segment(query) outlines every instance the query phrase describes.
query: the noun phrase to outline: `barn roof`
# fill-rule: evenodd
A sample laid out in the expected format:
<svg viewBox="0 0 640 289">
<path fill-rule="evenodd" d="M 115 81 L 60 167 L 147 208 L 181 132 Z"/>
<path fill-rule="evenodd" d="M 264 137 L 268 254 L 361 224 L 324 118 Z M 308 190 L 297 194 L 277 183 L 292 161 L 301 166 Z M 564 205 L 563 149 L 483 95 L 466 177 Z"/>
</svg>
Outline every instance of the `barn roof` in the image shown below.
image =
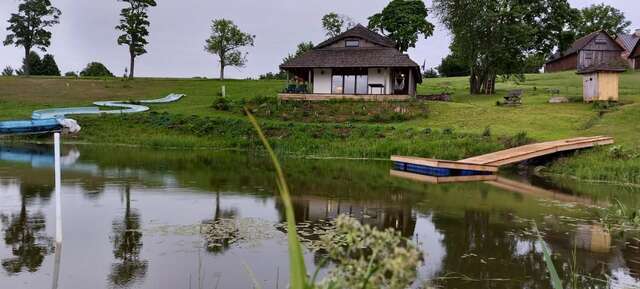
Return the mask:
<svg viewBox="0 0 640 289">
<path fill-rule="evenodd" d="M 617 39 L 618 41 L 623 47 L 626 51 L 631 52 L 633 51 L 640 39 L 640 37 L 635 34 L 626 34 L 622 33 L 617 35 Z"/>
<path fill-rule="evenodd" d="M 639 58 L 640 56 L 640 41 L 638 41 L 635 46 L 631 51 L 629 58 Z"/>
<path fill-rule="evenodd" d="M 597 72 L 601 71 L 616 72 L 622 72 L 626 71 L 626 62 L 620 57 L 617 59 L 613 60 L 608 63 L 601 63 L 578 69 L 577 74 L 585 74 Z"/>
<path fill-rule="evenodd" d="M 550 57 L 546 63 L 550 63 L 564 58 L 572 55 L 578 52 L 583 49 L 593 40 L 598 36 L 602 34 L 606 35 L 612 42 L 619 46 L 621 51 L 625 49 L 607 33 L 604 31 L 597 31 L 589 34 L 585 36 L 580 38 L 573 43 L 571 47 L 564 51 L 555 53 Z"/>
</svg>

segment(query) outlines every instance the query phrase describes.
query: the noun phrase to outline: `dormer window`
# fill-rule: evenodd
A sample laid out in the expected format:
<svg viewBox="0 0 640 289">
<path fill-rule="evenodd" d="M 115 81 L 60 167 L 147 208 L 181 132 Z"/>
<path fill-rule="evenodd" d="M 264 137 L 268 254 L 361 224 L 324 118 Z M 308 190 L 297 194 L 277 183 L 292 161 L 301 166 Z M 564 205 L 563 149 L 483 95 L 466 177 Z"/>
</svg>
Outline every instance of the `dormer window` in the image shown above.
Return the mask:
<svg viewBox="0 0 640 289">
<path fill-rule="evenodd" d="M 352 40 L 345 40 L 345 47 L 359 47 L 359 42 L 360 44 L 359 40 L 355 39 L 350 39 Z"/>
</svg>

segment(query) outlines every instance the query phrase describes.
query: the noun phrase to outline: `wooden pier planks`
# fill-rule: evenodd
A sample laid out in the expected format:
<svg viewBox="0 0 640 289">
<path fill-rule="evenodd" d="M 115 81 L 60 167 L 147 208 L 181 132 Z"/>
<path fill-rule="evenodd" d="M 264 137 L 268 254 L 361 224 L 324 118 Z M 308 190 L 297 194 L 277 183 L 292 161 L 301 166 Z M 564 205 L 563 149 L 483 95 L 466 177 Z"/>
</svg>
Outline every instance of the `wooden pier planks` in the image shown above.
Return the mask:
<svg viewBox="0 0 640 289">
<path fill-rule="evenodd" d="M 446 169 L 484 173 L 497 173 L 500 166 L 509 165 L 538 157 L 553 154 L 558 152 L 589 148 L 596 146 L 613 144 L 615 140 L 611 137 L 603 136 L 595 136 L 593 137 L 583 137 L 554 141 L 532 144 L 509 149 L 465 159 L 458 161 L 450 161 L 415 157 L 399 156 L 392 156 L 391 160 L 400 164 L 408 164 L 440 169 Z"/>
<path fill-rule="evenodd" d="M 514 148 L 483 155 L 461 160 L 460 162 L 485 165 L 502 166 L 516 163 L 541 156 L 559 152 L 593 147 L 595 146 L 613 144 L 614 138 L 603 136 L 597 136 L 595 137 L 583 137 L 563 140 L 538 143 Z"/>
</svg>

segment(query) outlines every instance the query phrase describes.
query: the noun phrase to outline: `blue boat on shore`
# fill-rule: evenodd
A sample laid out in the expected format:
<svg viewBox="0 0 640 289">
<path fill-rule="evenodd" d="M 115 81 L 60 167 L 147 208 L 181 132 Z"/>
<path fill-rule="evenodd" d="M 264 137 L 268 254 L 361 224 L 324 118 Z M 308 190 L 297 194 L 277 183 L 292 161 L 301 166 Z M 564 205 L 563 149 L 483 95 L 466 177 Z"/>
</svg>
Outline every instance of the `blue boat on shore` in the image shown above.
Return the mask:
<svg viewBox="0 0 640 289">
<path fill-rule="evenodd" d="M 58 119 L 53 118 L 51 119 L 39 119 L 29 120 L 7 121 L 0 121 L 0 135 L 19 134 L 31 134 L 53 132 L 57 132 L 61 131 L 63 127 L 60 123 Z"/>
</svg>

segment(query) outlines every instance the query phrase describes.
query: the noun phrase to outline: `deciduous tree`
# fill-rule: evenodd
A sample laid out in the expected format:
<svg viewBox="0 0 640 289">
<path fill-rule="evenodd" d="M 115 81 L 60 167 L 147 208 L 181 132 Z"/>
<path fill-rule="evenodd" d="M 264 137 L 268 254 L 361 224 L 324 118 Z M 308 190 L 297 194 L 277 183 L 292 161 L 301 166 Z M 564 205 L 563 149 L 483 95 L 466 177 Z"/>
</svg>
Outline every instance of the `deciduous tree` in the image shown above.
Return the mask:
<svg viewBox="0 0 640 289">
<path fill-rule="evenodd" d="M 10 31 L 3 43 L 5 46 L 12 45 L 24 47 L 24 58 L 28 58 L 33 48 L 38 48 L 44 52 L 49 45 L 52 34 L 47 29 L 59 23 L 59 19 L 62 14 L 60 10 L 52 6 L 51 1 L 47 0 L 22 0 L 18 7 L 18 13 L 13 13 L 8 21 L 9 23 L 8 31 Z M 31 75 L 31 70 L 27 62 L 23 71 L 24 75 Z"/>
<path fill-rule="evenodd" d="M 148 43 L 146 38 L 150 35 L 148 29 L 150 25 L 147 12 L 150 7 L 155 7 L 157 4 L 155 0 L 117 0 L 120 1 L 125 2 L 129 5 L 121 10 L 121 14 L 120 25 L 116 26 L 116 29 L 121 31 L 124 33 L 118 37 L 117 42 L 120 45 L 127 45 L 129 49 L 130 63 L 129 78 L 134 78 L 135 62 L 136 57 L 148 53 L 145 47 Z"/>
<path fill-rule="evenodd" d="M 620 33 L 629 33 L 628 28 L 632 23 L 626 19 L 624 13 L 614 7 L 604 4 L 595 4 L 580 10 L 580 16 L 576 25 L 576 31 L 577 37 L 581 37 L 595 31 L 603 30 L 613 36 Z"/>
<path fill-rule="evenodd" d="M 420 35 L 424 35 L 425 39 L 433 34 L 434 25 L 427 21 L 428 10 L 422 0 L 392 0 L 381 12 L 369 17 L 369 28 L 384 34 L 396 42 L 396 47 L 401 51 L 406 52 L 410 47 L 415 47 Z"/>
<path fill-rule="evenodd" d="M 339 14 L 332 12 L 327 14 L 322 17 L 322 25 L 325 30 L 328 37 L 334 37 L 342 33 L 352 27 L 355 26 L 355 22 L 348 16 Z"/>
<path fill-rule="evenodd" d="M 515 77 L 521 80 L 531 56 L 547 55 L 558 43 L 559 35 L 568 27 L 570 19 L 564 16 L 572 14 L 572 9 L 566 0 L 541 0 L 531 1 L 509 0 L 434 0 L 434 6 L 441 20 L 453 35 L 452 50 L 470 70 L 470 93 L 475 94 L 483 93 L 492 94 L 495 90 L 495 82 L 498 75 L 506 78 Z"/>
<path fill-rule="evenodd" d="M 220 63 L 220 80 L 224 80 L 224 71 L 225 67 L 230 66 L 243 67 L 246 63 L 246 53 L 240 52 L 240 48 L 254 45 L 255 36 L 241 31 L 231 20 L 221 19 L 212 21 L 211 29 L 212 31 L 211 35 L 206 41 L 205 50 L 210 53 L 218 56 Z"/>
</svg>

